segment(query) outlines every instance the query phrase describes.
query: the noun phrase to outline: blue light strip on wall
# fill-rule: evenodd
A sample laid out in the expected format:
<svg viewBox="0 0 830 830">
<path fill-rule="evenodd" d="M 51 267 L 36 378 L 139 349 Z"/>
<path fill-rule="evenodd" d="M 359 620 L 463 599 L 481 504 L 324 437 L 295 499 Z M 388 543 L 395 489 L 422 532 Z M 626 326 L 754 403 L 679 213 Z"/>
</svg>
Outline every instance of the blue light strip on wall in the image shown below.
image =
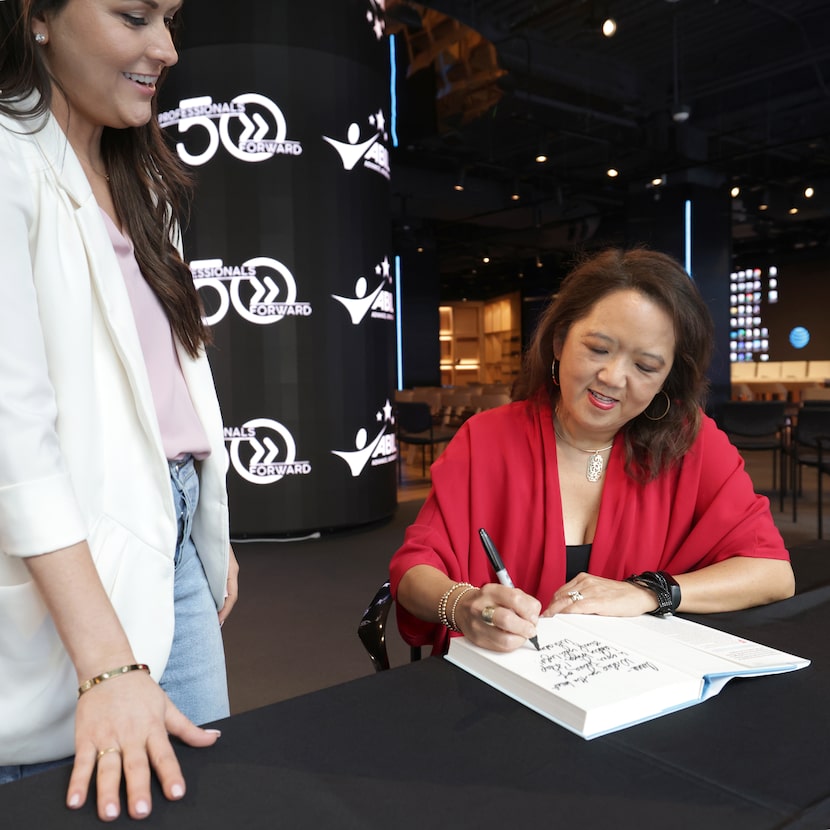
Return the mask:
<svg viewBox="0 0 830 830">
<path fill-rule="evenodd" d="M 390 94 L 391 124 L 390 130 L 391 134 L 393 147 L 398 147 L 397 126 L 397 111 L 396 78 L 397 73 L 396 64 L 396 39 L 395 35 L 390 35 L 388 39 L 390 47 Z"/>
<path fill-rule="evenodd" d="M 685 268 L 690 277 L 692 276 L 692 202 L 688 198 L 685 202 L 685 215 L 684 220 L 685 228 L 684 232 L 685 244 Z"/>
<path fill-rule="evenodd" d="M 396 344 L 397 366 L 397 389 L 402 391 L 403 387 L 402 344 L 402 316 L 401 293 L 401 256 L 395 255 L 395 270 L 396 314 L 395 318 L 396 322 Z"/>
</svg>

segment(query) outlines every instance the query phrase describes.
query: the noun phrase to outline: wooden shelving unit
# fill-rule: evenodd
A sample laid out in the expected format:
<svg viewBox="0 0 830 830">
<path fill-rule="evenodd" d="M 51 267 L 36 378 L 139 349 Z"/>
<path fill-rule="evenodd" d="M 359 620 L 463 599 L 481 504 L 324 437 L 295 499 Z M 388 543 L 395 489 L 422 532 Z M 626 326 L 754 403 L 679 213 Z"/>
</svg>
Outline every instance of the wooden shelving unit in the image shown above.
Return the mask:
<svg viewBox="0 0 830 830">
<path fill-rule="evenodd" d="M 480 380 L 483 341 L 482 337 L 483 307 L 482 302 L 464 302 L 439 306 L 440 322 L 439 337 L 441 349 L 440 356 L 441 383 L 445 386 L 457 386 Z"/>
<path fill-rule="evenodd" d="M 486 383 L 502 383 L 511 384 L 519 373 L 521 365 L 521 319 L 520 294 L 515 292 L 485 303 L 484 309 L 484 354 L 482 380 Z"/>
<path fill-rule="evenodd" d="M 445 386 L 458 386 L 473 382 L 510 384 L 519 373 L 521 362 L 521 313 L 519 292 L 515 292 L 486 302 L 461 302 L 440 306 L 440 357 L 441 383 Z"/>
</svg>

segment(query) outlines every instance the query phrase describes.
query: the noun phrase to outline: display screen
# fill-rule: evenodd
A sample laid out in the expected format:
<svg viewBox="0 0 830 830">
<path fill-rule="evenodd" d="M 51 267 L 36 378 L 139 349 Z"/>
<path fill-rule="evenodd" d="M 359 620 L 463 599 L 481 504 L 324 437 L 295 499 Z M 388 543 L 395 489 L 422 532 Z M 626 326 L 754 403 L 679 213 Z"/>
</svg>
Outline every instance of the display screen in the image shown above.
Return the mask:
<svg viewBox="0 0 830 830">
<path fill-rule="evenodd" d="M 827 278 L 828 267 L 825 263 L 807 262 L 737 269 L 730 276 L 730 359 L 731 363 L 801 360 L 825 360 L 830 358 L 830 327 L 826 321 L 830 303 L 830 282 Z"/>
</svg>

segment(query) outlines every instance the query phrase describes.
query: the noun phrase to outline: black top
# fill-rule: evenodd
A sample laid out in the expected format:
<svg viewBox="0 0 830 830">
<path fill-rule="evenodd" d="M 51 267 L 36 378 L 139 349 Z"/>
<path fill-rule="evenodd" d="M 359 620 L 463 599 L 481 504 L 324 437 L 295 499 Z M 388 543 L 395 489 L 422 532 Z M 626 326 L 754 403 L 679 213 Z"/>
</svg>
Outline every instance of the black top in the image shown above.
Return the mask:
<svg viewBox="0 0 830 830">
<path fill-rule="evenodd" d="M 566 545 L 566 581 L 573 579 L 579 572 L 587 572 L 592 545 L 591 543 L 576 545 Z"/>
</svg>

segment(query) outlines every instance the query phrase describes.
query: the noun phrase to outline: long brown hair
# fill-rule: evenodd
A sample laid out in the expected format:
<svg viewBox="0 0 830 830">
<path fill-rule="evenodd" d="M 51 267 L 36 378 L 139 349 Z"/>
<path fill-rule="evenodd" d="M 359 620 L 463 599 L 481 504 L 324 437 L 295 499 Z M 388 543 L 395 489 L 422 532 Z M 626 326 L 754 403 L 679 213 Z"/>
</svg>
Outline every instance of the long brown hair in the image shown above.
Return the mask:
<svg viewBox="0 0 830 830">
<path fill-rule="evenodd" d="M 144 277 L 162 303 L 174 334 L 190 356 L 195 357 L 203 346 L 210 342 L 210 333 L 202 318 L 202 308 L 189 268 L 177 249 L 180 224 L 187 219 L 192 189 L 192 180 L 170 146 L 157 121 L 157 98 L 153 99 L 152 117 L 146 125 L 124 129 L 104 128 L 102 136 L 102 156 L 109 175 L 115 208 L 134 246 L 136 259 Z M 51 77 L 32 36 L 32 21 L 42 14 L 58 14 L 71 0 L 0 0 L 0 111 L 32 126 L 51 108 L 53 82 L 59 90 L 59 84 Z M 160 86 L 166 74 L 166 69 L 158 81 Z"/>
<path fill-rule="evenodd" d="M 554 343 L 562 343 L 573 323 L 586 317 L 599 300 L 615 290 L 636 290 L 658 304 L 672 318 L 676 343 L 674 361 L 661 392 L 647 409 L 624 427 L 627 472 L 638 481 L 649 481 L 678 462 L 694 442 L 701 423 L 701 411 L 708 389 L 706 373 L 711 357 L 714 329 L 710 313 L 695 284 L 678 262 L 668 255 L 643 248 L 627 250 L 612 248 L 584 260 L 567 276 L 541 316 L 524 357 L 522 371 L 513 389 L 514 400 L 532 399 L 538 395 L 546 396 L 555 408 L 560 393 L 552 378 Z M 670 406 L 664 417 L 659 418 L 668 402 Z"/>
</svg>

